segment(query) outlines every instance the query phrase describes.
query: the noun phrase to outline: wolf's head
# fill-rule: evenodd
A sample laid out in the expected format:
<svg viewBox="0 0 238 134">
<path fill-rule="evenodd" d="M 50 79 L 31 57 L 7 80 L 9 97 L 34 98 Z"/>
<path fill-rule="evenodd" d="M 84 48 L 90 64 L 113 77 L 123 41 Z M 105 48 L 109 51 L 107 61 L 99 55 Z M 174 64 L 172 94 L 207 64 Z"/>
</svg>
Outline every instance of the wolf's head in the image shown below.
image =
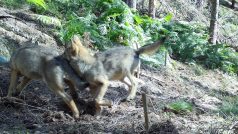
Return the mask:
<svg viewBox="0 0 238 134">
<path fill-rule="evenodd" d="M 76 35 L 74 35 L 69 43 L 67 48 L 65 49 L 64 56 L 69 62 L 71 66 L 80 76 L 96 61 L 95 57 L 91 55 L 88 49 L 84 46 L 82 44 L 79 37 Z"/>
<path fill-rule="evenodd" d="M 84 60 L 84 57 L 91 57 L 91 55 L 89 51 L 85 46 L 83 46 L 80 40 L 79 36 L 75 35 L 71 38 L 71 40 L 68 45 L 68 46 L 65 50 L 65 55 L 68 60 L 72 58 L 83 58 Z"/>
</svg>

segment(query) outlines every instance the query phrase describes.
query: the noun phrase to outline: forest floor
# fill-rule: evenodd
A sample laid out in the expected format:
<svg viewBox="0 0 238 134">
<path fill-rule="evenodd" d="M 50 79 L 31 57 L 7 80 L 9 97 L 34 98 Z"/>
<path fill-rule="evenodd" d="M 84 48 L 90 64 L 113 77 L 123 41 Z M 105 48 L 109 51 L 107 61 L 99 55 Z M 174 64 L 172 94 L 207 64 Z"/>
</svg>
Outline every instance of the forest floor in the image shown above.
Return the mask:
<svg viewBox="0 0 238 134">
<path fill-rule="evenodd" d="M 187 65 L 174 61 L 172 68 L 161 67 L 160 69 L 156 69 L 143 65 L 142 66 L 138 89 L 136 97 L 132 102 L 120 102 L 127 94 L 127 86 L 119 82 L 111 82 L 110 86 L 105 98 L 112 100 L 114 102 L 112 108 L 104 107 L 99 115 L 92 115 L 92 108 L 90 104 L 85 102 L 91 98 L 87 91 L 79 91 L 80 100 L 76 101 L 81 113 L 79 120 L 71 117 L 72 114 L 61 98 L 57 97 L 42 81 L 34 81 L 25 89 L 17 99 L 6 98 L 7 90 L 9 85 L 10 69 L 0 65 L 0 133 L 33 133 L 37 134 L 44 133 L 56 133 L 61 134 L 65 133 L 69 134 L 88 133 L 145 133 L 143 108 L 142 99 L 142 93 L 146 93 L 149 100 L 149 108 L 148 112 L 150 129 L 148 133 L 173 134 L 179 133 L 179 134 L 202 133 L 200 134 L 221 133 L 232 134 L 238 133 L 238 126 L 237 117 L 233 116 L 222 116 L 219 109 L 225 96 L 233 96 L 237 95 L 238 85 L 237 77 L 229 76 L 218 71 L 205 70 L 199 67 L 191 65 Z M 175 113 L 168 109 L 168 104 L 174 102 L 183 100 L 193 104 L 193 111 L 181 114 Z"/>
</svg>

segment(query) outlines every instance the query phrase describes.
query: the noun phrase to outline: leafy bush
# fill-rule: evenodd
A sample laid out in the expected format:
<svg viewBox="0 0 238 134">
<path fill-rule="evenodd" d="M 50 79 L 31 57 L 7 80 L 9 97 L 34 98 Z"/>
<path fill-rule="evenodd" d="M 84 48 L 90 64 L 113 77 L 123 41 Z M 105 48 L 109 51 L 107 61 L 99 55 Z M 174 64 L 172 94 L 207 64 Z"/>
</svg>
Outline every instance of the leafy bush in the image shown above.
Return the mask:
<svg viewBox="0 0 238 134">
<path fill-rule="evenodd" d="M 83 35 L 84 32 L 90 32 L 91 35 L 91 39 L 96 42 L 95 43 L 99 49 L 104 49 L 105 46 L 110 45 L 111 42 L 108 39 L 101 35 L 99 30 L 97 26 L 92 20 L 96 19 L 93 16 L 89 15 L 85 17 L 78 17 L 76 16 L 72 17 L 72 19 L 66 22 L 61 30 L 61 32 L 63 40 L 67 40 L 66 41 L 70 39 L 72 35 L 77 34 Z"/>
<path fill-rule="evenodd" d="M 68 41 L 73 34 L 79 34 L 81 35 L 85 32 L 90 32 L 92 40 L 94 41 L 96 48 L 103 49 L 114 44 L 114 43 L 123 45 L 130 46 L 136 42 L 140 44 L 144 44 L 150 40 L 157 40 L 161 37 L 161 33 L 165 33 L 166 30 L 162 28 L 162 24 L 170 20 L 172 16 L 171 14 L 161 20 L 151 18 L 147 16 L 141 16 L 136 12 L 132 12 L 128 6 L 124 2 L 120 0 L 91 0 L 93 1 L 81 0 L 77 1 L 71 0 L 57 1 L 59 0 L 53 0 L 49 1 L 46 1 L 47 8 L 43 8 L 46 10 L 42 12 L 42 6 L 36 3 L 35 5 L 39 8 L 35 11 L 45 14 L 56 16 L 64 20 L 62 23 L 62 27 L 60 33 L 62 41 Z M 36 1 L 32 0 L 30 1 Z"/>
<path fill-rule="evenodd" d="M 208 33 L 205 27 L 198 24 L 193 24 L 185 23 L 175 22 L 163 26 L 166 28 L 170 31 L 170 37 L 168 42 L 167 40 L 167 46 L 170 46 L 172 50 L 172 57 L 176 59 L 180 60 L 184 62 L 193 62 L 201 64 L 208 68 L 213 69 L 219 68 L 224 71 L 230 73 L 234 73 L 238 74 L 238 53 L 224 44 L 222 44 L 212 45 L 208 43 L 208 37 L 209 39 Z"/>
<path fill-rule="evenodd" d="M 206 51 L 206 60 L 204 61 L 206 66 L 213 69 L 218 68 L 219 68 L 225 71 L 226 72 L 230 73 L 234 73 L 238 74 L 238 53 L 236 52 L 231 48 L 230 48 L 223 44 L 219 44 L 212 46 L 208 46 L 208 49 Z"/>
</svg>

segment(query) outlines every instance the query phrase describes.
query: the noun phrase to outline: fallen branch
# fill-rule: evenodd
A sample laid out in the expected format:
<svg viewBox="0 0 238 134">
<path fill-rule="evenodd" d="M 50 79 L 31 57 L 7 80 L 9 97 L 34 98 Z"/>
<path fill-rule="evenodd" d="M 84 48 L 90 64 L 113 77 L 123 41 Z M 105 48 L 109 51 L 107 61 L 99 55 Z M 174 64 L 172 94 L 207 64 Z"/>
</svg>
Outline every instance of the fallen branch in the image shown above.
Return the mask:
<svg viewBox="0 0 238 134">
<path fill-rule="evenodd" d="M 51 110 L 41 108 L 39 107 L 33 106 L 25 103 L 24 100 L 18 98 L 12 97 L 4 97 L 0 99 L 0 100 L 4 102 L 5 101 L 10 101 L 8 102 L 20 105 L 29 107 L 37 109 L 43 111 L 47 111 L 48 112 Z"/>
<path fill-rule="evenodd" d="M 160 80 L 159 79 L 154 77 L 150 75 L 150 76 L 146 74 L 142 73 L 140 73 L 140 75 L 144 75 L 143 76 L 151 78 L 156 80 L 160 82 L 159 83 L 159 85 L 164 86 L 161 84 L 160 83 L 166 83 L 164 81 Z"/>
</svg>

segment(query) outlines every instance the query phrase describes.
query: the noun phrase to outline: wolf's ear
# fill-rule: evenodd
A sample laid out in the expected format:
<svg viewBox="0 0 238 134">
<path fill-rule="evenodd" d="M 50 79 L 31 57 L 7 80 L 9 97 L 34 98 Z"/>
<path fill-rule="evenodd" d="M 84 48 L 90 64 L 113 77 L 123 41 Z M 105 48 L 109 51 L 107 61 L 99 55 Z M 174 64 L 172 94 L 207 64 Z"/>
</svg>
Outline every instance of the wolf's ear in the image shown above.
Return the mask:
<svg viewBox="0 0 238 134">
<path fill-rule="evenodd" d="M 80 46 L 82 46 L 79 36 L 75 35 L 71 38 L 70 54 L 72 56 L 77 56 L 79 54 L 80 50 Z"/>
<path fill-rule="evenodd" d="M 76 56 L 76 54 L 72 47 L 72 44 L 68 44 L 70 45 L 66 47 L 64 53 L 64 57 L 69 60 L 70 59 Z"/>
<path fill-rule="evenodd" d="M 77 45 L 82 46 L 82 44 L 78 35 L 73 35 L 73 37 L 71 39 L 71 43 Z"/>
<path fill-rule="evenodd" d="M 72 44 L 72 45 L 70 49 L 70 55 L 73 56 L 77 56 L 78 51 L 79 51 L 78 47 Z"/>
</svg>

